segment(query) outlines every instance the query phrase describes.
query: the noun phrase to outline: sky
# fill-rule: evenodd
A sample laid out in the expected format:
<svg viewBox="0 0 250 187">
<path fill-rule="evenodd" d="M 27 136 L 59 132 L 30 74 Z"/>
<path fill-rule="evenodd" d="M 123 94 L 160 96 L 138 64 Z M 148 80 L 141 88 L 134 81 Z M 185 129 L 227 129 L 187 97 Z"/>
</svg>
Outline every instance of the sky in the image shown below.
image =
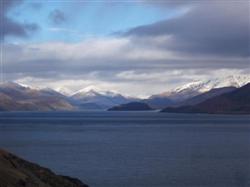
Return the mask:
<svg viewBox="0 0 250 187">
<path fill-rule="evenodd" d="M 73 92 L 88 86 L 95 86 L 105 90 L 113 90 L 126 95 L 144 97 L 166 91 L 192 81 L 204 80 L 216 77 L 225 77 L 231 75 L 250 75 L 250 1 L 244 0 L 142 0 L 117 1 L 113 0 L 96 0 L 91 1 L 75 0 L 1 0 L 0 24 L 1 30 L 0 36 L 1 52 L 1 81 L 13 81 L 37 87 L 47 87 L 66 90 Z"/>
</svg>

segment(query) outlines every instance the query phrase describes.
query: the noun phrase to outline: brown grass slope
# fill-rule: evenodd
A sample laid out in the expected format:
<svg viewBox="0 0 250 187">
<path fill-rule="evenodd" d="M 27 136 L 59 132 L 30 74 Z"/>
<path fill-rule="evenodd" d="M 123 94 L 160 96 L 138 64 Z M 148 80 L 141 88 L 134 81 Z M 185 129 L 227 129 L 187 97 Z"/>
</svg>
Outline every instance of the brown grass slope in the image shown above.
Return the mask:
<svg viewBox="0 0 250 187">
<path fill-rule="evenodd" d="M 80 180 L 69 177 L 57 175 L 48 169 L 42 167 L 38 165 L 24 160 L 4 150 L 0 150 L 0 187 L 87 187 L 87 185 L 83 184 Z"/>
</svg>

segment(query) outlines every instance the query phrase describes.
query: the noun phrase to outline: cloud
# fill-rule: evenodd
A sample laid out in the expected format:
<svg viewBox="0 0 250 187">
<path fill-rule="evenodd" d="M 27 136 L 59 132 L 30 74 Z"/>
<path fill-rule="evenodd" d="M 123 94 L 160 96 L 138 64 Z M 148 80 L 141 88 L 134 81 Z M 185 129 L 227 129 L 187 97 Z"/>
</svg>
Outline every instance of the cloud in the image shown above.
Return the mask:
<svg viewBox="0 0 250 187">
<path fill-rule="evenodd" d="M 181 69 L 197 69 L 201 68 L 206 69 L 217 69 L 224 68 L 243 69 L 249 67 L 249 58 L 232 58 L 220 57 L 216 58 L 212 57 L 192 57 L 170 51 L 161 47 L 162 42 L 165 43 L 170 42 L 169 38 L 155 37 L 147 40 L 143 38 L 143 42 L 133 38 L 126 37 L 118 38 L 111 37 L 109 38 L 95 38 L 77 43 L 51 42 L 36 44 L 29 43 L 16 45 L 12 44 L 3 44 L 4 51 L 3 58 L 5 73 L 15 73 L 18 75 L 24 74 L 27 76 L 44 76 L 48 77 L 57 75 L 74 76 L 80 76 L 85 73 L 95 71 L 114 72 L 136 70 L 140 69 L 144 71 L 148 70 L 155 71 L 166 69 L 170 70 Z M 101 79 L 105 79 L 106 75 Z"/>
<path fill-rule="evenodd" d="M 161 46 L 165 47 L 169 50 L 195 55 L 205 55 L 230 56 L 249 57 L 250 55 L 250 2 L 248 1 L 203 1 L 203 3 L 195 3 L 191 0 L 191 4 L 195 5 L 192 9 L 185 14 L 181 16 L 168 20 L 158 22 L 148 25 L 141 26 L 133 28 L 125 33 L 124 35 L 138 37 L 171 36 L 173 42 Z"/>
<path fill-rule="evenodd" d="M 165 60 L 172 57 L 171 54 L 166 52 L 150 46 L 136 45 L 128 38 L 96 38 L 77 43 L 52 42 L 37 44 L 19 44 L 21 45 L 8 44 L 4 45 L 5 51 L 5 60 L 6 64 L 16 63 L 17 66 L 21 66 L 23 64 L 30 63 L 30 67 L 34 64 L 37 66 L 42 63 L 43 67 L 48 66 L 47 68 L 50 69 L 54 64 L 61 63 L 57 66 L 61 66 L 63 65 L 67 67 L 69 66 L 73 68 L 80 66 L 86 67 L 91 66 L 98 69 L 98 67 L 107 66 L 113 67 L 120 66 L 122 67 L 131 65 L 136 66 L 140 64 L 140 61 L 143 62 L 154 60 Z M 14 57 L 16 56 L 20 57 L 17 59 Z M 32 63 L 34 62 L 40 62 L 40 63 Z M 130 64 L 124 64 L 130 62 Z M 133 62 L 139 62 L 137 64 Z"/>
<path fill-rule="evenodd" d="M 64 12 L 58 9 L 53 10 L 51 13 L 50 11 L 49 18 L 52 24 L 57 25 L 63 24 L 67 20 L 65 15 Z"/>
<path fill-rule="evenodd" d="M 48 86 L 54 88 L 65 86 L 74 91 L 85 86 L 93 85 L 135 96 L 144 96 L 157 93 L 168 90 L 182 84 L 195 80 L 201 80 L 213 77 L 242 74 L 249 74 L 250 70 L 249 63 L 250 59 L 249 50 L 249 9 L 245 1 L 241 3 L 236 3 L 229 1 L 222 3 L 222 1 L 200 1 L 194 5 L 192 1 L 177 1 L 178 3 L 174 5 L 174 1 L 169 1 L 170 3 L 162 5 L 161 8 L 178 7 L 191 7 L 186 13 L 167 20 L 151 24 L 133 28 L 122 34 L 117 36 L 111 35 L 103 37 L 93 37 L 77 42 L 50 42 L 36 43 L 4 44 L 3 58 L 5 75 L 3 76 L 8 80 L 18 80 L 24 84 L 33 85 Z M 70 33 L 76 35 L 81 34 L 76 31 L 57 26 L 49 28 L 49 32 L 59 32 Z M 60 22 L 55 21 L 55 25 L 64 23 L 64 17 Z"/>
<path fill-rule="evenodd" d="M 8 12 L 14 7 L 19 5 L 23 2 L 20 0 L 9 0 L 7 1 L 2 1 L 1 4 L 0 19 L 2 20 L 0 23 L 1 33 L 0 38 L 1 42 L 7 36 L 25 37 L 29 36 L 29 34 L 35 31 L 39 28 L 37 24 L 31 23 L 20 23 L 12 19 L 7 16 Z"/>
<path fill-rule="evenodd" d="M 143 39 L 143 42 L 133 38 L 127 37 L 117 38 L 112 37 L 108 38 L 95 38 L 77 43 L 51 42 L 46 43 L 34 44 L 31 43 L 14 45 L 15 44 L 3 44 L 4 51 L 3 58 L 5 73 L 20 76 L 48 77 L 60 78 L 60 76 L 74 78 L 78 77 L 81 78 L 83 74 L 96 71 L 101 72 L 105 72 L 98 78 L 111 80 L 114 74 L 122 72 L 128 72 L 115 78 L 128 81 L 129 71 L 136 72 L 140 70 L 145 77 L 148 73 L 146 72 L 158 72 L 163 70 L 174 71 L 180 69 L 184 70 L 193 69 L 215 70 L 224 68 L 233 69 L 249 69 L 249 58 L 229 57 L 194 57 L 186 56 L 185 54 L 175 53 L 161 47 L 162 42 L 165 43 L 170 42 L 168 37 L 166 38 L 158 37 Z M 164 77 L 165 73 L 161 76 Z M 133 80 L 139 80 L 137 78 Z"/>
</svg>

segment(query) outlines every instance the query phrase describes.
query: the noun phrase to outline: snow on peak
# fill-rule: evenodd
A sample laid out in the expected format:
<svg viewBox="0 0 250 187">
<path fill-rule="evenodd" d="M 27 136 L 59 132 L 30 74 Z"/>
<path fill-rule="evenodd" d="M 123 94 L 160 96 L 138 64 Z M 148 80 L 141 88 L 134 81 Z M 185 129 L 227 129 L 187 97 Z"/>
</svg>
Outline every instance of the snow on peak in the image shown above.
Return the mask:
<svg viewBox="0 0 250 187">
<path fill-rule="evenodd" d="M 214 78 L 201 81 L 202 80 L 194 80 L 194 81 L 176 88 L 170 91 L 164 92 L 158 95 L 154 95 L 157 97 L 167 97 L 174 100 L 181 100 L 189 98 L 208 91 L 212 89 L 226 87 L 234 87 L 238 88 L 250 82 L 250 76 L 246 75 L 230 75 L 232 76 L 228 76 L 219 78 Z"/>
<path fill-rule="evenodd" d="M 203 92 L 207 91 L 211 89 L 211 86 L 209 86 L 210 81 L 204 81 L 206 82 L 199 81 L 196 81 L 189 83 L 182 86 L 178 87 L 177 88 L 173 90 L 173 92 L 177 92 L 177 93 L 186 91 L 190 90 L 194 90 L 198 92 Z"/>
<path fill-rule="evenodd" d="M 95 86 L 91 85 L 86 87 L 82 89 L 81 89 L 76 92 L 75 91 L 75 95 L 77 93 L 83 93 L 92 92 L 96 91 L 97 92 L 101 91 L 101 89 Z"/>
<path fill-rule="evenodd" d="M 26 84 L 14 82 L 17 84 L 22 87 L 26 88 L 30 88 L 32 87 Z"/>
<path fill-rule="evenodd" d="M 230 87 L 234 87 L 238 88 L 242 86 L 243 86 L 249 82 L 250 82 L 250 76 L 244 75 L 231 75 L 226 77 L 220 78 L 214 78 L 209 80 L 201 81 L 195 81 L 184 85 L 177 88 L 172 91 L 175 92 L 182 92 L 190 90 L 196 91 L 201 93 L 206 92 L 210 90 L 215 88 Z"/>
<path fill-rule="evenodd" d="M 37 86 L 32 85 L 32 86 L 18 81 L 14 81 L 13 84 L 19 85 L 19 86 L 27 89 L 40 90 L 41 88 Z"/>
<path fill-rule="evenodd" d="M 116 91 L 110 91 L 104 90 L 98 87 L 91 85 L 86 87 L 82 89 L 81 89 L 71 95 L 75 95 L 90 96 L 88 97 L 99 95 L 103 95 L 113 97 L 119 95 Z"/>
<path fill-rule="evenodd" d="M 217 87 L 222 87 L 231 86 L 238 87 L 236 88 L 243 86 L 248 83 L 250 82 L 250 76 L 246 75 L 231 75 L 221 79 L 217 79 Z"/>
<path fill-rule="evenodd" d="M 70 88 L 62 87 L 58 87 L 54 89 L 56 90 L 54 91 L 56 91 L 66 96 L 70 96 L 72 94 L 72 90 L 68 89 Z"/>
</svg>

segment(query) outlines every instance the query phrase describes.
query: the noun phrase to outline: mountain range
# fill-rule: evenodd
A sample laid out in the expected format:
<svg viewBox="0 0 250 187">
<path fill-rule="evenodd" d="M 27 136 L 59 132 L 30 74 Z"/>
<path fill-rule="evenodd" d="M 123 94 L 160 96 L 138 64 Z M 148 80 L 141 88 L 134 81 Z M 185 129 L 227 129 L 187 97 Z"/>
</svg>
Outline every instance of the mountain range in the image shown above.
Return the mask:
<svg viewBox="0 0 250 187">
<path fill-rule="evenodd" d="M 250 83 L 249 83 L 245 85 L 232 91 L 210 98 L 204 101 L 194 105 L 188 105 L 177 107 L 168 107 L 162 110 L 162 112 L 184 113 L 205 113 L 226 114 L 250 114 Z"/>
<path fill-rule="evenodd" d="M 244 89 L 246 90 L 242 91 L 250 80 L 248 76 L 231 76 L 222 80 L 218 79 L 213 79 L 206 81 L 199 81 L 193 82 L 177 88 L 171 91 L 152 96 L 147 99 L 140 101 L 155 109 L 163 109 L 162 112 L 199 113 L 250 113 L 248 110 L 248 105 L 250 102 L 246 96 L 245 102 L 239 103 L 235 102 L 238 100 L 244 100 L 244 98 L 234 98 L 235 101 L 227 100 L 230 106 L 227 110 L 223 103 L 217 105 L 221 105 L 220 107 L 215 104 L 219 101 L 214 101 L 213 98 L 219 98 L 225 94 L 228 94 L 236 92 L 240 95 L 239 93 L 244 92 L 242 95 L 250 95 L 250 90 Z M 123 105 L 119 105 L 121 106 L 111 108 L 111 110 L 119 110 L 117 111 L 125 110 L 130 111 L 137 110 L 130 107 L 126 107 Z M 213 102 L 213 107 L 208 104 Z M 209 106 L 210 106 L 210 111 L 207 107 Z"/>
<path fill-rule="evenodd" d="M 250 76 L 231 76 L 221 79 L 216 78 L 204 81 L 195 81 L 184 85 L 175 89 L 148 97 L 147 99 L 142 99 L 123 96 L 123 95 L 113 91 L 108 91 L 100 89 L 94 86 L 89 86 L 70 94 L 68 89 L 62 87 L 55 90 L 49 88 L 43 89 L 34 88 L 24 85 L 12 82 L 9 82 L 0 84 L 0 110 L 5 111 L 45 111 L 90 110 L 106 110 L 120 105 L 126 108 L 126 103 L 140 102 L 147 105 L 149 107 L 144 106 L 141 108 L 163 109 L 170 107 L 193 106 L 203 102 L 211 98 L 236 90 L 250 82 Z M 131 110 L 134 105 L 128 105 Z"/>
<path fill-rule="evenodd" d="M 118 93 L 110 91 L 101 90 L 98 88 L 93 86 L 89 86 L 76 92 L 70 96 L 70 100 L 80 109 L 106 109 L 116 105 L 118 105 L 130 102 L 134 100 L 134 99 L 126 97 Z"/>
<path fill-rule="evenodd" d="M 221 91 L 215 89 L 220 88 L 231 87 L 238 88 L 250 82 L 250 76 L 226 76 L 228 77 L 218 78 L 212 78 L 208 80 L 200 81 L 194 81 L 184 85 L 172 90 L 158 94 L 150 96 L 149 98 L 144 101 L 146 103 L 153 108 L 158 109 L 162 109 L 166 107 L 167 106 L 171 106 L 182 105 L 183 102 L 191 98 L 207 92 L 213 90 L 220 93 Z M 227 88 L 225 91 L 228 90 Z"/>
<path fill-rule="evenodd" d="M 130 102 L 135 100 L 135 99 L 122 96 L 122 95 L 114 92 L 108 91 L 98 91 L 92 87 L 88 88 L 82 89 L 73 94 L 68 96 L 49 88 L 43 89 L 31 88 L 31 87 L 12 82 L 8 82 L 6 83 L 0 84 L 0 111 L 61 111 L 84 110 L 104 110 L 116 105 Z"/>
<path fill-rule="evenodd" d="M 26 111 L 41 111 L 68 110 L 74 110 L 75 108 L 71 103 L 67 101 L 67 98 L 63 95 L 51 89 L 43 89 L 39 90 L 26 87 L 16 83 L 10 82 L 6 83 L 4 83 L 0 85 L 0 110 L 5 111 L 11 111 L 16 110 L 21 111 L 19 110 Z"/>
</svg>

